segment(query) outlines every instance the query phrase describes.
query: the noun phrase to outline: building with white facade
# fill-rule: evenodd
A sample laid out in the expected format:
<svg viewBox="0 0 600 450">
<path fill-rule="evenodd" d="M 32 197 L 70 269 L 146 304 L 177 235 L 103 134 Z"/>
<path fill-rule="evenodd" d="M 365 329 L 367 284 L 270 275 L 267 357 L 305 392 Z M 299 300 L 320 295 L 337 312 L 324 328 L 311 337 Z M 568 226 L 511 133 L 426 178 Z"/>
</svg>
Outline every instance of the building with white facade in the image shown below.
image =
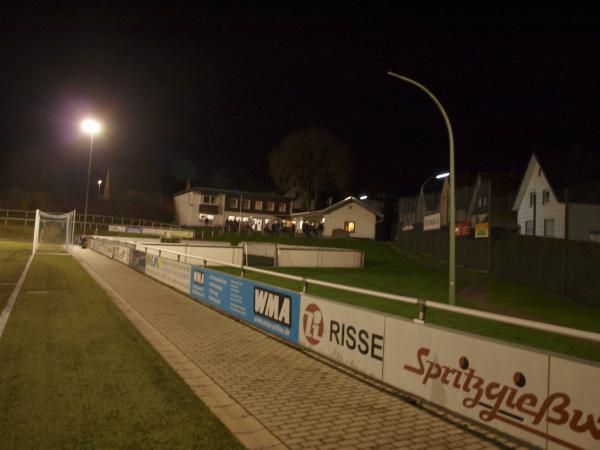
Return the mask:
<svg viewBox="0 0 600 450">
<path fill-rule="evenodd" d="M 376 231 L 376 224 L 382 221 L 384 217 L 382 213 L 379 212 L 366 203 L 354 197 L 351 196 L 341 201 L 321 210 L 308 211 L 295 213 L 291 214 L 291 219 L 296 225 L 296 233 L 301 233 L 305 223 L 310 224 L 312 229 L 318 229 L 320 223 L 322 230 L 321 235 L 325 237 L 330 237 L 335 235 L 334 230 L 339 230 L 339 232 L 353 238 L 360 238 L 375 239 Z"/>
<path fill-rule="evenodd" d="M 271 226 L 274 221 L 286 218 L 293 212 L 293 198 L 267 193 L 246 192 L 202 187 L 192 187 L 173 195 L 178 223 L 185 226 L 211 226 L 222 227 L 228 224 L 241 224 L 245 227 L 261 231 L 266 226 Z"/>
<path fill-rule="evenodd" d="M 532 154 L 512 209 L 517 212 L 517 220 L 521 234 L 558 238 L 565 238 L 579 240 L 590 240 L 600 233 L 600 183 L 587 181 L 598 167 L 590 167 L 579 158 L 574 158 L 571 154 L 549 155 Z"/>
</svg>

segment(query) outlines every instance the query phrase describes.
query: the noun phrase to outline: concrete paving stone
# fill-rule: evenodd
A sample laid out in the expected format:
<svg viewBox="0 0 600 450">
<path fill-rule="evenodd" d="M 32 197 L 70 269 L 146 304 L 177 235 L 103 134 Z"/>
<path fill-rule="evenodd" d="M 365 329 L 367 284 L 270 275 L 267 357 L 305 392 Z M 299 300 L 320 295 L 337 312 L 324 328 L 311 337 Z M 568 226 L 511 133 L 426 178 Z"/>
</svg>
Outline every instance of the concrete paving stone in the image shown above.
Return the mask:
<svg viewBox="0 0 600 450">
<path fill-rule="evenodd" d="M 234 404 L 232 405 L 223 406 L 219 407 L 215 407 L 212 411 L 220 418 L 223 417 L 227 417 L 237 419 L 246 417 L 250 416 L 248 412 L 238 404 Z"/>
<path fill-rule="evenodd" d="M 229 430 L 235 434 L 239 433 L 243 433 L 254 432 L 264 429 L 263 425 L 254 418 L 250 416 L 233 418 L 228 416 L 217 416 L 224 424 Z"/>
<path fill-rule="evenodd" d="M 258 449 L 262 449 L 279 445 L 281 442 L 273 436 L 273 435 L 263 428 L 263 429 L 247 433 L 236 433 L 235 435 L 242 444 L 247 448 L 251 450 Z"/>
<path fill-rule="evenodd" d="M 339 446 L 335 443 L 326 443 L 328 444 L 324 444 L 319 447 L 322 450 L 328 450 L 337 449 L 338 447 Z"/>
<path fill-rule="evenodd" d="M 424 443 L 415 443 L 411 445 L 408 446 L 412 450 L 419 450 L 428 448 L 428 444 Z"/>
<path fill-rule="evenodd" d="M 302 446 L 303 448 L 318 447 L 322 444 L 320 440 L 312 439 L 313 440 L 309 440 L 302 443 Z"/>
</svg>

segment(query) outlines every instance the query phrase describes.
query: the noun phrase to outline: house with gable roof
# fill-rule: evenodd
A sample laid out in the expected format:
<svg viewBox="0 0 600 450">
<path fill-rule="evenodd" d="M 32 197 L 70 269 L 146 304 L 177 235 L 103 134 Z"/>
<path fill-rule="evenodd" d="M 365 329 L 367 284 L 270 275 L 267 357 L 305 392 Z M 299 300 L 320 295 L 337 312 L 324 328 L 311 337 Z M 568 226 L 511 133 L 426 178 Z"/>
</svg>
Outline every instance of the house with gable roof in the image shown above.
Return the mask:
<svg viewBox="0 0 600 450">
<path fill-rule="evenodd" d="M 536 152 L 531 157 L 513 205 L 513 210 L 517 212 L 517 220 L 521 234 L 549 237 L 564 239 L 566 234 L 568 239 L 583 240 L 596 240 L 600 233 L 600 185 L 598 173 L 598 157 L 594 155 L 587 155 L 577 152 L 565 153 L 545 152 Z"/>
</svg>

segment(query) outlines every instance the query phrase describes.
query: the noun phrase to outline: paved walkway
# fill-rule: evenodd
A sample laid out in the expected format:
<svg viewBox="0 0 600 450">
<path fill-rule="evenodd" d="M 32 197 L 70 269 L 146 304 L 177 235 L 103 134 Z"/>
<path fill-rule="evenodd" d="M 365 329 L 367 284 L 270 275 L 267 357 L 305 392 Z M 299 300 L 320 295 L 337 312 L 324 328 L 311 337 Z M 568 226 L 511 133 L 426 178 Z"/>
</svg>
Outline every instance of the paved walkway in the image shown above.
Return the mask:
<svg viewBox="0 0 600 450">
<path fill-rule="evenodd" d="M 75 256 L 109 294 L 129 318 L 199 396 L 248 448 L 322 448 L 369 448 L 454 449 L 515 448 L 514 444 L 463 422 L 414 405 L 396 395 L 280 342 L 205 306 L 123 265 L 93 251 L 76 249 Z"/>
</svg>

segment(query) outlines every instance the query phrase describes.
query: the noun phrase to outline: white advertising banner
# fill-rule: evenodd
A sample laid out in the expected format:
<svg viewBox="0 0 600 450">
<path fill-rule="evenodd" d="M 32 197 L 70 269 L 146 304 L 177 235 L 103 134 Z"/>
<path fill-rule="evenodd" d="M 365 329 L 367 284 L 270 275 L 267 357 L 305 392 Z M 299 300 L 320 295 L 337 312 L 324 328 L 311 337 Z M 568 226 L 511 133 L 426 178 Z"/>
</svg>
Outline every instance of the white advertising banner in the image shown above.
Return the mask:
<svg viewBox="0 0 600 450">
<path fill-rule="evenodd" d="M 152 255 L 147 255 L 146 260 L 146 274 L 172 287 L 189 295 L 190 289 L 191 265 Z"/>
<path fill-rule="evenodd" d="M 546 407 L 548 388 L 548 373 L 549 355 L 519 348 L 485 339 L 413 323 L 403 319 L 386 318 L 385 347 L 390 350 L 386 352 L 383 377 L 384 382 L 481 423 L 539 447 L 545 447 L 547 438 Z"/>
<path fill-rule="evenodd" d="M 600 366 L 577 362 L 558 357 L 550 356 L 549 396 L 539 399 L 538 410 L 547 411 L 548 431 L 548 449 L 577 448 L 587 449 L 600 448 Z"/>
<path fill-rule="evenodd" d="M 441 217 L 440 213 L 437 213 L 425 216 L 424 215 L 423 226 L 423 230 L 425 231 L 432 230 L 436 230 L 441 228 Z"/>
<path fill-rule="evenodd" d="M 130 225 L 109 225 L 109 231 L 116 232 L 129 233 L 159 236 L 170 238 L 182 238 L 193 239 L 194 235 L 193 230 L 170 229 L 166 228 L 155 228 Z"/>
<path fill-rule="evenodd" d="M 299 341 L 301 345 L 349 367 L 379 380 L 382 380 L 384 349 L 384 316 L 361 309 L 303 294 L 301 299 Z"/>
<path fill-rule="evenodd" d="M 129 264 L 130 254 L 130 248 L 126 246 L 122 245 L 115 245 L 113 251 L 113 258 L 123 263 L 128 265 Z"/>
</svg>

